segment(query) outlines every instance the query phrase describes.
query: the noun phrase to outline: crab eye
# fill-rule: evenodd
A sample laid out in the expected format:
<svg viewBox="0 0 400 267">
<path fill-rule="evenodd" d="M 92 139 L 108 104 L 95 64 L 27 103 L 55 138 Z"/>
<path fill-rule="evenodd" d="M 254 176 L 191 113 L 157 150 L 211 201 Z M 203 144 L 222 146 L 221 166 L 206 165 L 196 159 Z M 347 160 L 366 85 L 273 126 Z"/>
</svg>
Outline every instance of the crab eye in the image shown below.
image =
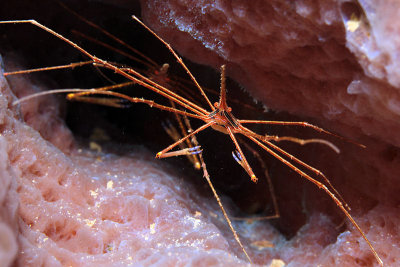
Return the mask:
<svg viewBox="0 0 400 267">
<path fill-rule="evenodd" d="M 215 102 L 214 105 L 215 108 L 218 108 L 218 102 Z"/>
</svg>

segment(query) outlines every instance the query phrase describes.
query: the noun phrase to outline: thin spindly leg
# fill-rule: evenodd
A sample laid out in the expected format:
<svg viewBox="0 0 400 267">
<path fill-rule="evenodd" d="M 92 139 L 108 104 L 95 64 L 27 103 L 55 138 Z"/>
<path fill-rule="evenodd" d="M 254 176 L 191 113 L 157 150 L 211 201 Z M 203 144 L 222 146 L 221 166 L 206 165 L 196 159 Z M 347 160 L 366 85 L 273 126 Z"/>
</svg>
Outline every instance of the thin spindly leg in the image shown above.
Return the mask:
<svg viewBox="0 0 400 267">
<path fill-rule="evenodd" d="M 125 42 L 109 32 L 99 26 L 91 21 L 83 17 L 73 10 L 71 9 L 61 2 L 58 2 L 62 7 L 84 22 L 92 27 L 97 29 L 107 36 L 112 39 L 141 57 L 147 61 L 140 60 L 137 62 L 140 62 L 144 64 L 148 62 L 154 66 L 157 66 L 157 63 L 153 61 L 153 60 L 142 53 Z M 134 60 L 138 60 L 136 57 Z M 127 54 L 131 56 L 133 55 L 129 54 Z"/>
<path fill-rule="evenodd" d="M 186 124 L 187 129 L 186 130 L 184 123 L 183 125 L 182 117 L 177 114 L 174 114 L 177 122 L 178 122 L 179 128 L 181 132 L 182 136 L 184 136 L 193 131 L 190 126 L 190 123 L 187 117 L 188 116 L 184 116 Z M 198 155 L 193 153 L 190 155 L 188 155 L 189 160 L 191 161 L 195 169 L 200 169 L 201 165 L 198 158 Z M 190 141 L 189 139 L 186 140 L 186 144 L 189 148 L 196 147 L 201 147 L 198 145 L 194 144 L 193 139 L 195 139 L 195 136 L 193 135 Z M 175 108 L 175 103 L 172 101 L 170 101 L 172 107 Z M 177 135 L 178 139 L 174 141 L 178 141 L 181 138 L 179 134 L 177 132 Z"/>
<path fill-rule="evenodd" d="M 152 100 L 148 100 L 141 98 L 132 97 L 119 93 L 111 91 L 97 91 L 93 90 L 92 92 L 94 92 L 92 94 L 96 95 L 100 95 L 100 94 L 112 96 L 122 99 L 126 100 L 133 103 L 143 103 L 155 108 L 166 111 L 180 114 L 181 115 L 187 116 L 199 119 L 202 119 L 202 117 L 198 115 L 192 114 L 181 110 L 158 104 Z"/>
<path fill-rule="evenodd" d="M 230 127 L 228 127 L 226 128 L 231 138 L 235 145 L 235 146 L 241 157 L 241 161 L 243 162 L 243 166 L 242 166 L 247 172 L 251 178 L 251 180 L 255 183 L 257 183 L 258 179 L 254 173 L 243 153 Z"/>
<path fill-rule="evenodd" d="M 119 38 L 102 28 L 96 24 L 88 20 L 66 6 L 60 2 L 60 5 L 74 15 L 87 24 L 99 30 L 104 34 L 133 52 L 135 54 L 142 58 L 142 59 L 135 57 L 130 54 L 115 48 L 107 44 L 96 39 L 73 30 L 73 32 L 91 41 L 125 56 L 143 64 L 149 68 L 157 68 L 157 63 L 153 61 L 153 60 L 142 53 L 123 41 Z M 133 18 L 137 21 L 154 35 L 162 42 L 164 43 L 177 59 L 178 61 L 183 67 L 190 76 L 197 86 L 208 103 L 210 102 L 200 86 L 194 77 L 187 68 L 183 62 L 170 46 L 156 34 L 139 20 L 135 17 Z M 122 67 L 121 70 L 125 70 Z"/>
<path fill-rule="evenodd" d="M 245 127 L 241 126 L 240 127 L 240 128 L 247 137 L 252 137 L 271 146 L 272 147 L 277 150 L 285 156 L 291 160 L 292 160 L 313 172 L 317 175 L 323 178 L 325 181 L 330 187 L 339 197 L 342 201 L 342 202 L 347 209 L 350 210 L 350 208 L 339 193 L 333 186 L 330 182 L 329 180 L 322 172 L 315 168 L 305 163 L 279 147 L 268 141 L 278 139 L 278 141 L 280 137 L 274 136 L 264 136 L 257 134 Z M 291 137 L 289 138 L 293 138 L 295 137 Z"/>
<path fill-rule="evenodd" d="M 256 220 L 267 220 L 280 218 L 280 213 L 273 184 L 271 179 L 269 175 L 268 169 L 264 161 L 258 151 L 254 149 L 242 139 L 238 139 L 238 141 L 245 146 L 246 150 L 247 148 L 259 162 L 261 166 L 261 167 L 264 171 L 264 175 L 266 179 L 267 183 L 268 191 L 269 191 L 274 209 L 275 214 L 268 216 L 257 217 L 247 218 L 240 218 L 236 217 L 233 219 L 238 220 L 242 220 L 251 221 L 249 222 Z"/>
<path fill-rule="evenodd" d="M 131 17 L 138 22 L 151 33 L 159 40 L 163 43 L 174 56 L 177 60 L 178 62 L 185 70 L 197 87 L 209 106 L 214 111 L 215 109 L 202 88 L 201 87 L 193 75 L 189 70 L 182 60 L 172 48 L 169 44 L 160 37 L 153 31 L 142 22 L 135 16 Z"/>
<path fill-rule="evenodd" d="M 336 134 L 330 132 L 307 122 L 297 122 L 277 121 L 273 121 L 253 120 L 238 120 L 239 123 L 244 123 L 242 124 L 250 123 L 259 124 L 280 125 L 288 125 L 299 126 L 308 127 L 320 132 L 322 132 L 329 135 L 335 136 L 335 137 L 346 141 L 354 144 L 360 147 L 365 148 L 365 146 L 354 141 Z"/>
<path fill-rule="evenodd" d="M 187 157 L 188 159 L 193 165 L 195 169 L 200 169 L 201 165 L 199 161 L 198 162 L 197 154 L 202 152 L 202 151 L 199 146 L 194 145 L 187 139 L 185 143 L 186 143 L 186 147 L 184 143 L 182 143 L 178 145 L 180 149 L 179 151 L 170 152 L 164 153 L 164 158 L 168 153 L 170 157 L 174 155 L 169 153 L 175 153 L 176 156 L 180 156 L 182 155 Z M 172 122 L 166 121 L 167 125 L 164 123 L 161 124 L 166 132 L 171 138 L 175 142 L 181 139 L 183 135 L 181 135 L 178 131 L 171 123 Z"/>
<path fill-rule="evenodd" d="M 122 75 L 133 81 L 137 82 L 139 84 L 173 101 L 178 104 L 182 107 L 190 110 L 197 114 L 207 115 L 209 112 L 201 107 L 195 104 L 183 97 L 173 92 L 169 89 L 155 82 L 141 74 L 131 68 L 121 68 L 115 71 L 122 72 L 121 76 Z M 133 76 L 130 75 L 135 75 Z"/>
<path fill-rule="evenodd" d="M 290 125 L 307 127 L 312 128 L 317 131 L 325 133 L 331 135 L 339 137 L 337 135 L 325 130 L 324 129 L 314 125 L 307 122 L 298 122 L 278 121 L 274 121 L 254 120 L 238 120 L 239 122 L 243 124 L 248 123 L 260 124 L 279 125 Z"/>
<path fill-rule="evenodd" d="M 24 74 L 38 72 L 54 70 L 66 69 L 67 68 L 74 69 L 72 68 L 88 65 L 93 65 L 94 62 L 92 61 L 86 61 L 82 62 L 77 62 L 64 65 L 55 66 L 38 68 L 26 70 L 16 71 L 10 72 L 6 72 L 2 75 L 7 76 L 8 76 L 20 74 Z"/>
<path fill-rule="evenodd" d="M 278 142 L 284 141 L 288 141 L 300 144 L 300 145 L 304 145 L 312 143 L 317 143 L 322 144 L 327 146 L 337 153 L 339 154 L 340 153 L 340 149 L 332 143 L 326 140 L 322 139 L 315 138 L 309 139 L 302 139 L 294 137 L 288 136 L 265 136 L 265 139 L 268 140 L 272 140 Z"/>
<path fill-rule="evenodd" d="M 248 254 L 241 241 L 236 231 L 233 226 L 231 221 L 228 216 L 228 215 L 223 206 L 218 194 L 217 193 L 212 183 L 206 167 L 206 165 L 203 158 L 202 153 L 201 154 L 200 152 L 199 157 L 203 171 L 203 176 L 207 181 L 212 191 L 214 196 L 217 201 L 220 208 L 224 216 L 224 217 L 228 224 L 230 229 L 233 234 L 236 241 L 239 245 L 244 253 L 249 262 L 252 263 L 251 259 Z"/>
<path fill-rule="evenodd" d="M 350 221 L 356 228 L 363 238 L 367 243 L 379 264 L 383 267 L 383 263 L 379 256 L 370 242 L 362 230 L 347 210 L 342 203 L 325 185 L 318 181 L 314 179 L 304 172 L 282 157 L 254 137 L 248 137 L 266 151 L 286 165 L 296 172 L 301 176 L 313 183 L 319 188 L 325 191 L 329 195 L 339 208 L 343 211 L 346 216 Z"/>
<path fill-rule="evenodd" d="M 184 121 L 187 129 L 188 134 L 189 133 L 193 132 L 193 130 L 190 123 L 189 118 L 187 116 L 183 116 Z M 198 142 L 196 137 L 194 134 L 191 138 L 191 143 L 195 145 L 193 146 L 199 146 L 199 142 Z M 196 169 L 200 169 L 201 164 L 200 163 L 200 159 L 199 159 L 195 156 L 197 161 L 196 162 L 195 167 Z M 201 156 L 203 155 L 199 155 L 199 157 Z"/>
<path fill-rule="evenodd" d="M 41 24 L 34 20 L 14 20 L 12 21 L 0 21 L 0 24 L 32 24 L 46 31 L 67 43 L 83 54 L 90 58 L 93 62 L 93 66 L 100 66 L 112 70 L 120 75 L 149 89 L 175 102 L 183 107 L 188 109 L 197 114 L 202 115 L 208 114 L 208 112 L 204 109 L 184 98 L 176 94 L 170 90 L 155 83 L 148 78 L 133 70 L 134 69 L 129 69 L 129 72 L 118 67 L 106 61 L 96 57 L 75 43 L 54 31 L 47 27 Z"/>
<path fill-rule="evenodd" d="M 156 158 L 162 158 L 169 157 L 167 153 L 169 151 L 178 145 L 183 142 L 187 139 L 201 131 L 211 126 L 216 123 L 214 121 L 210 121 L 189 134 L 182 138 L 176 142 L 169 146 L 165 149 L 157 153 Z"/>
<path fill-rule="evenodd" d="M 297 163 L 301 165 L 314 173 L 318 176 L 322 177 L 324 180 L 333 191 L 341 200 L 341 201 L 348 210 L 350 210 L 350 208 L 347 204 L 344 199 L 331 183 L 330 181 L 322 172 L 315 168 L 307 164 L 296 157 L 287 152 L 276 145 L 268 141 L 264 140 L 262 140 L 262 141 L 281 153 L 285 156 Z"/>
<path fill-rule="evenodd" d="M 109 91 L 129 86 L 135 84 L 134 82 L 128 82 L 124 83 L 118 84 L 96 88 L 89 89 L 90 91 L 74 93 L 69 93 L 66 98 L 71 101 L 76 101 L 107 106 L 119 108 L 126 108 L 130 106 L 128 102 L 132 102 L 125 99 L 121 99 L 120 97 L 114 98 L 91 97 L 87 95 L 99 95 L 98 91 Z M 53 90 L 48 91 L 52 92 Z"/>
<path fill-rule="evenodd" d="M 340 149 L 332 143 L 326 140 L 322 139 L 318 139 L 314 138 L 310 139 L 301 139 L 296 137 L 286 136 L 264 135 L 260 135 L 241 125 L 239 127 L 243 134 L 247 136 L 251 136 L 263 141 L 268 141 L 272 140 L 277 142 L 284 141 L 289 141 L 300 144 L 301 145 L 305 145 L 311 143 L 319 143 L 327 146 L 337 153 L 340 153 Z"/>
</svg>

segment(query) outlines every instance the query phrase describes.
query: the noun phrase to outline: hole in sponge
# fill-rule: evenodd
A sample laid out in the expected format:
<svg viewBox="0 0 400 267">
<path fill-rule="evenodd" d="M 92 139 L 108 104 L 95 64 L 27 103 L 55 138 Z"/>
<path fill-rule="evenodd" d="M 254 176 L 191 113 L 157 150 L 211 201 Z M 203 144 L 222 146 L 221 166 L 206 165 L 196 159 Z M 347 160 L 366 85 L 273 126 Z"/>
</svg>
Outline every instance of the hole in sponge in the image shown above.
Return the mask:
<svg viewBox="0 0 400 267">
<path fill-rule="evenodd" d="M 359 4 L 358 2 L 354 2 L 350 1 L 352 2 L 344 2 L 341 6 L 340 10 L 343 20 L 345 23 L 354 22 L 361 22 L 366 26 L 369 28 L 369 23 L 367 19 L 366 15 L 363 9 Z"/>
<path fill-rule="evenodd" d="M 52 188 L 48 188 L 44 190 L 43 189 L 42 195 L 44 200 L 48 202 L 54 202 L 58 200 L 59 200 L 59 194 Z"/>
<path fill-rule="evenodd" d="M 50 222 L 49 226 L 48 224 L 43 233 L 46 235 L 55 242 L 60 241 L 67 241 L 76 236 L 77 230 L 77 226 L 70 223 L 70 221 L 66 220 L 61 220 L 63 221 Z"/>
</svg>

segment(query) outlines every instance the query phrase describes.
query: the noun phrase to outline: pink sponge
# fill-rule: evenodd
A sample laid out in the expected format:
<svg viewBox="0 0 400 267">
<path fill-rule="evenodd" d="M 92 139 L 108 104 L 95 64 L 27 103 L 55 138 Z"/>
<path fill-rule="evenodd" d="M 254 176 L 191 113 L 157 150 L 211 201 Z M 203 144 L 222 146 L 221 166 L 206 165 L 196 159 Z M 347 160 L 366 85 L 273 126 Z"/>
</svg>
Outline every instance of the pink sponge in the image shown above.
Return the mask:
<svg viewBox="0 0 400 267">
<path fill-rule="evenodd" d="M 35 99 L 36 104 L 31 103 L 24 107 L 23 115 L 30 114 L 30 120 L 38 120 L 32 126 L 41 125 L 40 132 L 47 132 L 46 127 L 65 129 L 66 133 L 61 133 L 65 137 L 59 145 L 64 152 L 47 141 L 35 130 L 19 119 L 16 112 L 17 108 L 9 109 L 10 105 L 9 100 L 13 98 L 6 82 L 2 76 L 1 114 L 3 123 L 1 155 L 4 185 L 1 189 L 3 207 L 1 208 L 2 222 L 0 226 L 2 242 L 1 253 L 2 263 L 10 264 L 15 256 L 18 263 L 22 266 L 99 266 L 139 264 L 145 265 L 156 264 L 162 266 L 203 262 L 241 264 L 241 260 L 229 252 L 228 243 L 217 228 L 209 220 L 209 215 L 203 204 L 197 205 L 210 200 L 192 200 L 190 187 L 175 175 L 171 169 L 154 163 L 153 156 L 141 147 L 130 147 L 133 152 L 123 157 L 110 154 L 103 154 L 74 148 L 71 136 L 63 125 L 57 125 L 60 121 L 47 112 L 41 113 L 41 106 L 49 103 L 42 99 Z M 30 86 L 25 79 L 14 80 L 14 90 L 19 94 Z M 57 109 L 56 104 L 51 104 L 53 108 Z M 20 247 L 17 252 L 17 241 Z M 18 213 L 15 209 L 19 205 Z"/>
</svg>

